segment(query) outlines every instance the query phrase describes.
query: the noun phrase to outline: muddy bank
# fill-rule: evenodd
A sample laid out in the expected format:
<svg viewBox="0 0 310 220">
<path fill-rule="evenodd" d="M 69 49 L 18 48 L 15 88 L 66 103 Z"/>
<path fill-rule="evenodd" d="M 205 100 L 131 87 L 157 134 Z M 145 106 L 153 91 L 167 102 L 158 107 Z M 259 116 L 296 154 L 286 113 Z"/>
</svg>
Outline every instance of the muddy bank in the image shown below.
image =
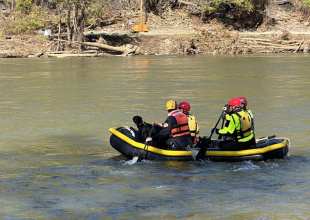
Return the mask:
<svg viewBox="0 0 310 220">
<path fill-rule="evenodd" d="M 86 46 L 82 52 L 74 45 L 69 49 L 62 51 L 57 51 L 54 49 L 58 42 L 48 40 L 40 36 L 18 36 L 0 40 L 0 58 L 8 58 L 47 57 L 56 57 L 79 56 L 95 57 L 100 56 L 115 56 L 119 55 L 123 56 L 134 55 L 190 55 L 201 54 L 226 55 L 249 54 L 280 53 L 309 53 L 310 43 L 310 35 L 296 33 L 294 34 L 286 32 L 254 32 L 218 31 L 208 28 L 188 34 L 158 35 L 146 34 L 127 35 L 133 39 L 132 43 L 125 44 L 116 48 L 124 48 L 119 51 L 111 51 L 92 46 Z"/>
<path fill-rule="evenodd" d="M 57 57 L 80 56 L 94 57 L 101 56 L 155 55 L 189 55 L 202 54 L 225 55 L 248 54 L 283 53 L 309 53 L 310 49 L 310 25 L 301 14 L 293 10 L 288 10 L 279 6 L 273 6 L 270 10 L 269 16 L 263 24 L 255 31 L 238 31 L 216 20 L 206 23 L 181 11 L 170 11 L 160 17 L 152 14 L 149 15 L 148 20 L 149 32 L 141 33 L 131 33 L 131 27 L 126 19 L 98 30 L 87 31 L 84 33 L 85 39 L 88 43 L 73 42 L 69 43 L 54 36 L 45 37 L 41 34 L 14 36 L 0 36 L 0 58 L 29 57 Z"/>
<path fill-rule="evenodd" d="M 51 42 L 43 37 L 38 35 L 26 35 L 22 36 L 6 36 L 0 37 L 0 58 L 23 58 L 33 56 L 41 56 L 38 54 L 43 54 L 47 52 L 50 48 Z"/>
</svg>

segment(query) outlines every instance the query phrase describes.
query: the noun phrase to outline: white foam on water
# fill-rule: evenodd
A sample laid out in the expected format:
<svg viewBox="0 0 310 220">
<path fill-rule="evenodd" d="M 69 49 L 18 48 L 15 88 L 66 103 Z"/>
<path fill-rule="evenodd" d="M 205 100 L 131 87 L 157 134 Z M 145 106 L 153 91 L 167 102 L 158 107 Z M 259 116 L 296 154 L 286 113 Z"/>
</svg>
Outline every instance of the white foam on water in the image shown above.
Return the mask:
<svg viewBox="0 0 310 220">
<path fill-rule="evenodd" d="M 276 162 L 272 161 L 273 162 L 269 161 L 262 161 L 261 163 L 265 166 L 271 168 L 278 168 L 279 166 L 280 165 Z"/>
<path fill-rule="evenodd" d="M 156 186 L 155 189 L 160 190 L 168 190 L 172 188 L 166 185 L 158 185 L 160 186 Z"/>
<path fill-rule="evenodd" d="M 124 162 L 124 165 L 133 165 L 137 163 L 139 159 L 139 158 L 140 157 L 136 156 L 134 157 L 130 160 Z"/>
<path fill-rule="evenodd" d="M 237 166 L 234 167 L 233 172 L 246 171 L 255 170 L 260 169 L 260 166 L 256 165 L 251 161 L 244 161 L 241 165 L 237 167 Z"/>
</svg>

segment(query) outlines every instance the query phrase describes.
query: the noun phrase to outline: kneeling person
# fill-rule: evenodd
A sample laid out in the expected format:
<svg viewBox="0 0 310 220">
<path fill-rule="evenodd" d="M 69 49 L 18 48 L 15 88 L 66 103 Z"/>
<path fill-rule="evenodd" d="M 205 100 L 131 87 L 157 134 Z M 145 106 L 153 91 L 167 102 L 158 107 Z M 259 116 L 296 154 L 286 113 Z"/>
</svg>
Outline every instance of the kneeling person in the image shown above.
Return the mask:
<svg viewBox="0 0 310 220">
<path fill-rule="evenodd" d="M 180 149 L 188 147 L 192 145 L 192 138 L 190 134 L 187 117 L 184 113 L 177 109 L 177 105 L 176 101 L 172 100 L 170 100 L 166 102 L 166 109 L 168 112 L 168 116 L 162 126 L 163 128 L 159 133 L 158 135 L 160 139 L 165 140 L 169 148 L 176 149 Z"/>
<path fill-rule="evenodd" d="M 226 111 L 224 127 L 222 129 L 216 130 L 218 134 L 223 137 L 223 142 L 219 145 L 223 148 L 231 149 L 235 147 L 237 149 L 243 149 L 248 148 L 255 147 L 256 144 L 252 118 L 248 112 L 240 108 L 240 99 L 231 99 L 228 103 L 228 107 Z"/>
<path fill-rule="evenodd" d="M 181 111 L 186 115 L 188 119 L 188 123 L 189 129 L 192 139 L 193 143 L 197 143 L 198 136 L 197 138 L 197 136 L 199 132 L 199 127 L 195 116 L 190 113 L 190 109 L 191 109 L 190 103 L 186 101 L 181 101 L 178 106 Z"/>
</svg>

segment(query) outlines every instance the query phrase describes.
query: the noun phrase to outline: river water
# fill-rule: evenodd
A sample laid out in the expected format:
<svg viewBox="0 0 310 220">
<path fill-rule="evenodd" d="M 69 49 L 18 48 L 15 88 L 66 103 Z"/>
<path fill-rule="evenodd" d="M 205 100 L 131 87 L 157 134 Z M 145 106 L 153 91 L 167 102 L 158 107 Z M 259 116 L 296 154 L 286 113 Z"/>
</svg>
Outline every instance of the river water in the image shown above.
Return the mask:
<svg viewBox="0 0 310 220">
<path fill-rule="evenodd" d="M 310 219 L 310 66 L 309 57 L 294 56 L 256 57 L 125 57 L 54 59 L 4 59 L 0 61 L 0 219 L 18 220 L 31 219 L 260 219 Z M 166 162 L 144 161 L 131 165 L 123 159 L 117 157 L 118 153 L 110 146 L 108 128 L 126 125 L 132 126 L 132 115 L 141 115 L 148 122 L 162 122 L 165 118 L 164 104 L 167 99 L 189 100 L 201 127 L 201 135 L 208 135 L 227 99 L 239 95 L 248 96 L 249 105 L 256 117 L 256 137 L 274 134 L 290 138 L 291 142 L 290 156 L 286 159 L 261 162 L 219 163 L 213 162 Z"/>
</svg>

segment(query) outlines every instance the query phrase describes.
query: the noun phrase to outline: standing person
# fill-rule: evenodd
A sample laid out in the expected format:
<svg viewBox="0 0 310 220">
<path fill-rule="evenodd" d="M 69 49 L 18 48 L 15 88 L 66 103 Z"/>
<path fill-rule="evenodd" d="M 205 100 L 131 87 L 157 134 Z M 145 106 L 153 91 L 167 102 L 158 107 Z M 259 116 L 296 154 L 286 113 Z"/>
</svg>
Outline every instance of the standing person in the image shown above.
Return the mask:
<svg viewBox="0 0 310 220">
<path fill-rule="evenodd" d="M 179 103 L 178 107 L 187 117 L 188 121 L 189 129 L 192 139 L 193 143 L 197 143 L 197 136 L 199 132 L 199 127 L 195 116 L 190 113 L 191 107 L 190 103 L 186 101 L 183 101 Z"/>
<path fill-rule="evenodd" d="M 254 131 L 253 128 L 253 121 L 249 113 L 241 108 L 241 103 L 239 98 L 234 98 L 229 100 L 224 120 L 224 127 L 215 131 L 222 136 L 223 140 L 220 147 L 231 149 L 235 147 L 238 149 L 255 147 L 256 144 Z"/>
<path fill-rule="evenodd" d="M 162 140 L 166 140 L 167 145 L 171 148 L 174 149 L 180 149 L 188 147 L 192 145 L 192 139 L 190 134 L 187 116 L 184 113 L 177 109 L 177 104 L 175 100 L 168 100 L 166 103 L 166 109 L 168 113 L 168 117 L 162 125 L 162 129 L 161 130 L 155 138 L 161 139 Z"/>
</svg>

